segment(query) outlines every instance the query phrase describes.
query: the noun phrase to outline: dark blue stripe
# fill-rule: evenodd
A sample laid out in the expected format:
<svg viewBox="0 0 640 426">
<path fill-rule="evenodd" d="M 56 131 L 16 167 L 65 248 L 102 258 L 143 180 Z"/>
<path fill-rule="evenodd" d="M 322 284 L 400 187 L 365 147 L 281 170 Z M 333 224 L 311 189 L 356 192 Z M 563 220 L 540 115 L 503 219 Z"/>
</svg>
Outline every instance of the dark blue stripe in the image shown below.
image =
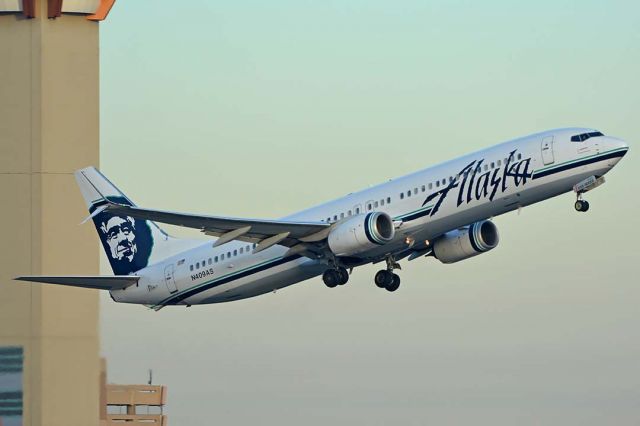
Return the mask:
<svg viewBox="0 0 640 426">
<path fill-rule="evenodd" d="M 19 356 L 23 355 L 23 349 L 20 347 L 0 347 L 0 356 L 6 355 L 13 356 Z"/>
<path fill-rule="evenodd" d="M 377 245 L 381 245 L 381 244 L 372 238 L 369 227 L 369 220 L 371 216 L 374 213 L 370 213 L 368 214 L 367 214 L 364 220 L 364 226 L 365 234 L 368 240 L 372 243 Z"/>
<path fill-rule="evenodd" d="M 14 358 L 4 357 L 0 356 L 0 367 L 3 366 L 19 366 L 23 365 L 23 359 L 21 358 Z"/>
<path fill-rule="evenodd" d="M 474 231 L 476 224 L 474 223 L 469 226 L 469 230 L 468 230 L 470 242 L 472 247 L 476 252 L 480 253 L 481 251 L 479 247 L 477 245 L 474 236 Z"/>
<path fill-rule="evenodd" d="M 160 304 L 163 305 L 174 305 L 190 297 L 213 288 L 230 282 L 239 279 L 264 271 L 302 257 L 301 255 L 293 255 L 278 259 L 273 262 L 233 275 L 227 277 L 219 280 L 213 281 L 205 285 L 188 290 L 183 293 L 177 295 L 166 302 Z"/>
<path fill-rule="evenodd" d="M 13 392 L 0 392 L 0 400 L 15 399 L 22 399 L 23 395 L 21 391 L 15 391 Z"/>
<path fill-rule="evenodd" d="M 21 408 L 19 409 L 6 409 L 0 408 L 0 416 L 8 417 L 21 416 L 23 413 Z"/>
<path fill-rule="evenodd" d="M 22 409 L 22 404 L 23 406 L 22 400 L 14 402 L 0 401 L 0 410 L 1 408 L 10 409 Z"/>
<path fill-rule="evenodd" d="M 549 169 L 539 172 L 535 172 L 533 179 L 537 179 L 565 171 L 575 168 L 613 158 L 622 157 L 626 154 L 626 151 L 617 151 L 590 158 L 574 162 L 574 163 L 559 166 L 555 168 Z"/>
</svg>

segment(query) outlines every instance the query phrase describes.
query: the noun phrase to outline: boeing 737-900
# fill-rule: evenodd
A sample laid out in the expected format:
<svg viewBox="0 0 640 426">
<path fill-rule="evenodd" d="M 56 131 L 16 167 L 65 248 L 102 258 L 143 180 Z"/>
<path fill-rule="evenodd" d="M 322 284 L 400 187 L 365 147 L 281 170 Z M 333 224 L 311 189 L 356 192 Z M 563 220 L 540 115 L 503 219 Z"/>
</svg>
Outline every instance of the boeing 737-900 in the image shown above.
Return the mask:
<svg viewBox="0 0 640 426">
<path fill-rule="evenodd" d="M 448 265 L 494 249 L 499 243 L 498 229 L 491 219 L 508 212 L 569 192 L 575 192 L 574 210 L 585 213 L 590 207 L 583 194 L 604 183 L 604 177 L 628 151 L 628 144 L 590 128 L 566 128 L 543 132 L 509 141 L 378 185 L 276 220 L 235 218 L 181 213 L 138 207 L 93 166 L 77 171 L 75 175 L 94 224 L 115 276 L 21 276 L 17 280 L 108 290 L 116 302 L 142 304 L 157 309 L 171 305 L 185 306 L 233 301 L 263 294 L 318 276 L 331 288 L 346 284 L 353 269 L 361 265 L 384 262 L 385 267 L 375 274 L 374 281 L 377 286 L 392 292 L 399 288 L 400 278 L 394 271 L 400 268 L 399 261 L 431 256 Z M 174 238 L 162 230 L 156 222 L 198 229 L 213 239 L 203 240 Z"/>
</svg>

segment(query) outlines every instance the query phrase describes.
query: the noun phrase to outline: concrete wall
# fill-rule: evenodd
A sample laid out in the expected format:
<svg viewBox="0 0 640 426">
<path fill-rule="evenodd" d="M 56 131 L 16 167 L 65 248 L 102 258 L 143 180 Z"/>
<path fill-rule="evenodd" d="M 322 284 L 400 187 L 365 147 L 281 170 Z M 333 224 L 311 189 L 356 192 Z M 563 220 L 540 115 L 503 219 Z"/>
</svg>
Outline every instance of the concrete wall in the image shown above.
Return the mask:
<svg viewBox="0 0 640 426">
<path fill-rule="evenodd" d="M 64 15 L 54 21 L 46 18 L 46 2 L 39 1 L 37 18 L 28 20 L 16 15 L 0 15 L 0 237 L 0 345 L 18 345 L 24 347 L 24 425 L 56 425 L 97 425 L 99 416 L 99 379 L 98 296 L 97 291 L 14 282 L 11 277 L 28 274 L 99 274 L 98 242 L 92 226 L 78 226 L 87 212 L 72 175 L 73 170 L 89 165 L 99 165 L 99 75 L 98 24 L 79 16 Z"/>
</svg>

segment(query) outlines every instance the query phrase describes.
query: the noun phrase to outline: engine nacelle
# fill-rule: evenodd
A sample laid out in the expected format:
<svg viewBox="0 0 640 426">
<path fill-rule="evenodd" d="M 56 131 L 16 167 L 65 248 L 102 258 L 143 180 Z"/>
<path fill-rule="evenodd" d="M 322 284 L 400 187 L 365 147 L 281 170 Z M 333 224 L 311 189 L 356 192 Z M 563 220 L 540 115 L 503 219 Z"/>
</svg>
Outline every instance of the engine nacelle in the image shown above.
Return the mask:
<svg viewBox="0 0 640 426">
<path fill-rule="evenodd" d="M 496 225 L 492 222 L 488 220 L 477 222 L 463 228 L 448 232 L 441 237 L 434 241 L 433 249 L 435 257 L 443 263 L 447 264 L 457 262 L 477 255 L 495 248 L 499 242 L 499 237 Z"/>
<path fill-rule="evenodd" d="M 333 253 L 340 256 L 348 256 L 360 253 L 388 243 L 392 241 L 395 235 L 395 230 L 392 219 L 388 214 L 381 212 L 373 212 L 371 213 L 353 216 L 338 224 L 328 235 L 328 244 Z"/>
</svg>

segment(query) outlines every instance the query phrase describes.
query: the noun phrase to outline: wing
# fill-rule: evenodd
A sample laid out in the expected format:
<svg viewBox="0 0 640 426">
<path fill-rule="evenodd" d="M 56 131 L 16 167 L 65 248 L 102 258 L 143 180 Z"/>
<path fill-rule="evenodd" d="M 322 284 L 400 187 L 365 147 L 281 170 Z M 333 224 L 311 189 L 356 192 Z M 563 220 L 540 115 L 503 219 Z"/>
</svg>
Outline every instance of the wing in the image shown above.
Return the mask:
<svg viewBox="0 0 640 426">
<path fill-rule="evenodd" d="M 208 235 L 219 237 L 214 246 L 218 246 L 233 240 L 238 240 L 258 243 L 255 252 L 261 251 L 276 244 L 292 247 L 306 243 L 318 242 L 324 240 L 328 235 L 331 225 L 323 222 L 303 222 L 272 220 L 232 218 L 214 216 L 190 214 L 148 209 L 138 207 L 122 205 L 108 201 L 104 209 L 114 214 L 125 215 L 137 218 L 197 229 Z"/>
<path fill-rule="evenodd" d="M 126 276 L 22 276 L 15 278 L 15 280 L 41 283 L 62 285 L 103 290 L 112 290 L 123 289 L 138 282 L 139 276 L 128 275 Z"/>
</svg>

